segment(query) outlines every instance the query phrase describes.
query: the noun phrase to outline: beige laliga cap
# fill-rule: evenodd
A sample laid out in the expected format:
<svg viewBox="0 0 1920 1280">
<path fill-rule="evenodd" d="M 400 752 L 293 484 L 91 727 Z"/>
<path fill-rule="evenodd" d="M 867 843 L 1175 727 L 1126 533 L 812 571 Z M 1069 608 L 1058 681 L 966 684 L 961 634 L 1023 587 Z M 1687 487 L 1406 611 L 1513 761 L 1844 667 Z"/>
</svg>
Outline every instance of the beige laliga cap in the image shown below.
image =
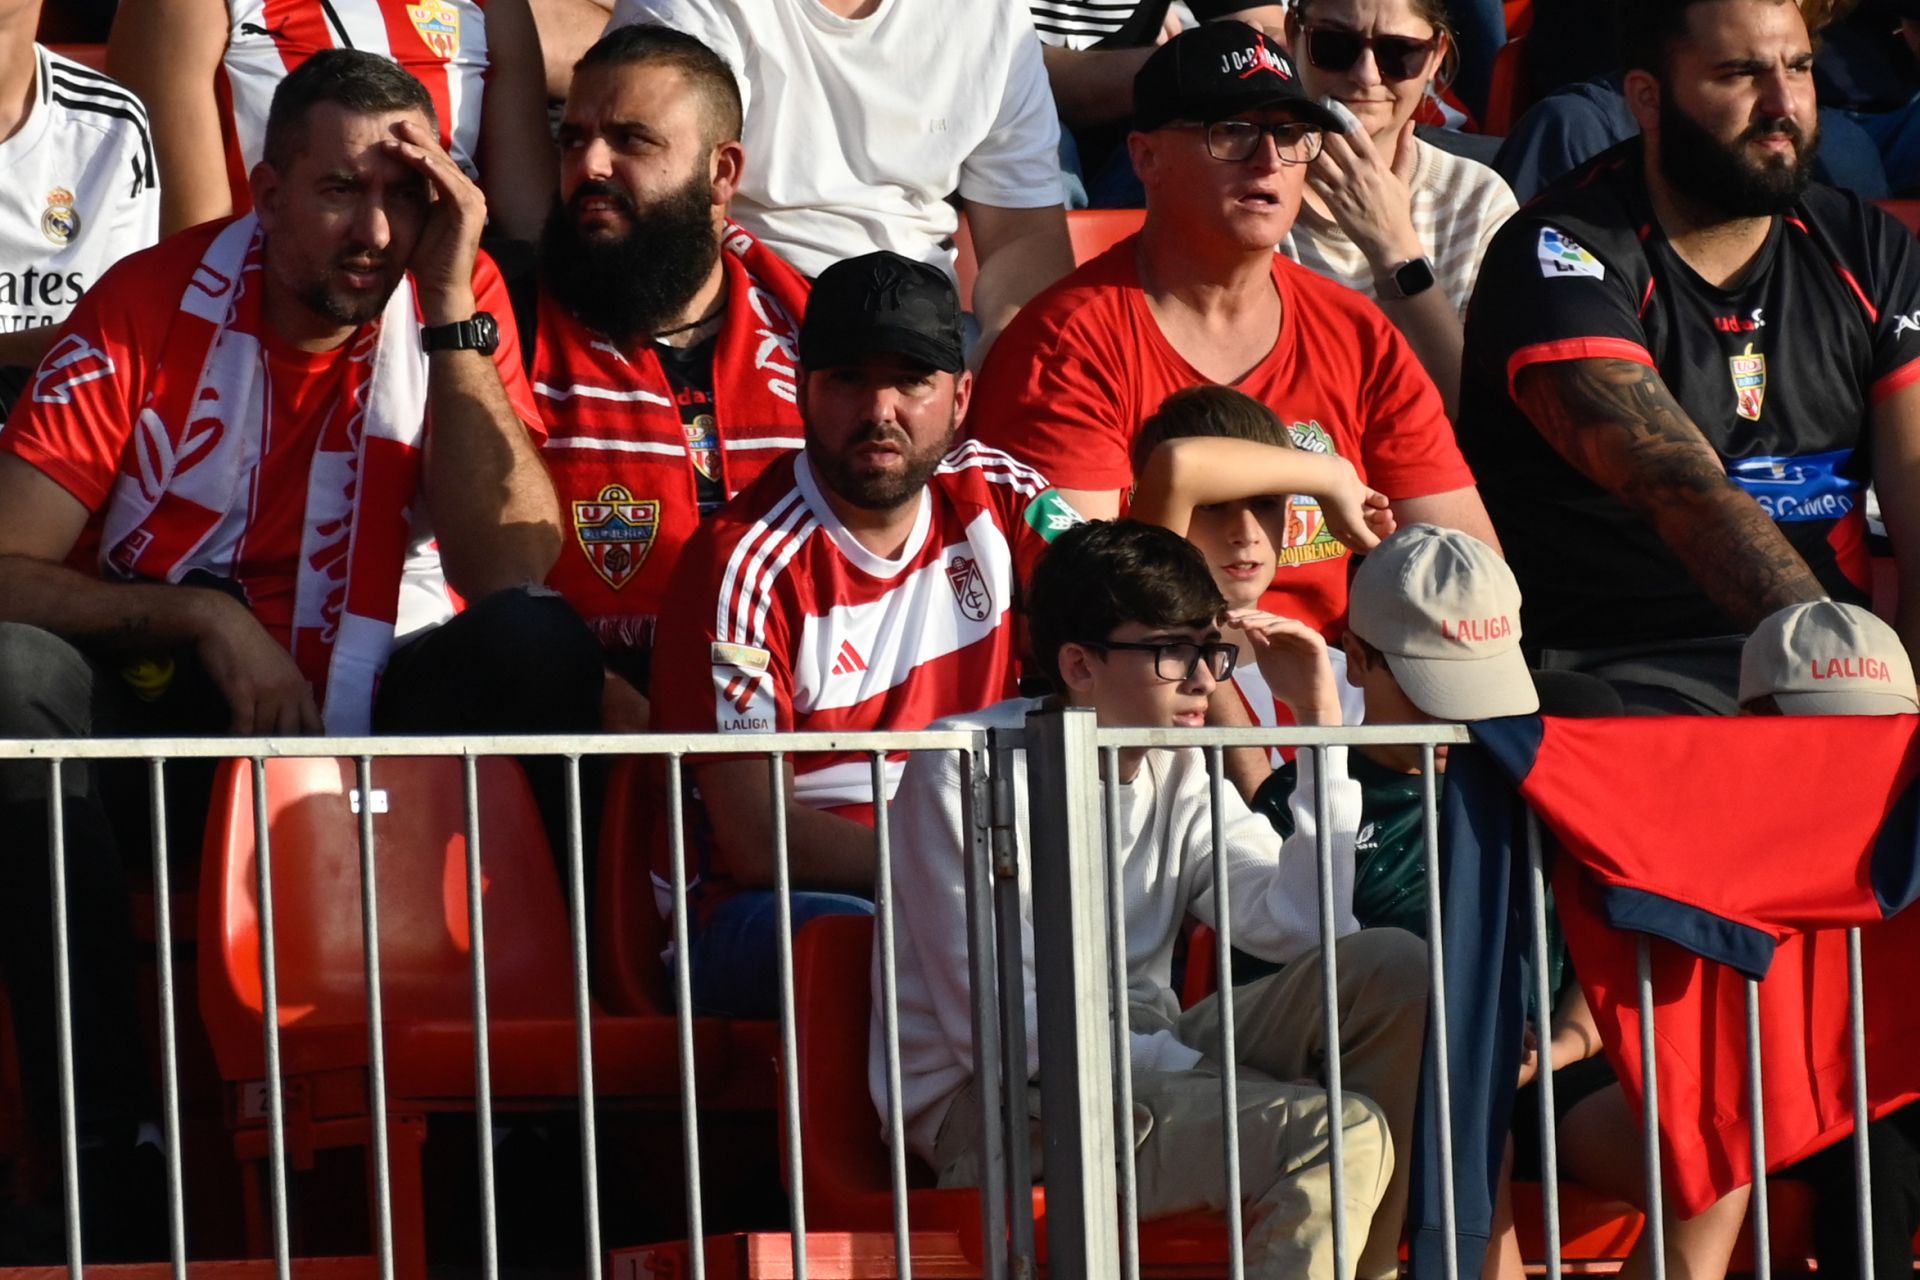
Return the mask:
<svg viewBox="0 0 1920 1280">
<path fill-rule="evenodd" d="M 1401 528 L 1363 560 L 1351 583 L 1348 624 L 1353 633 L 1383 654 L 1402 691 L 1422 712 L 1441 719 L 1465 721 L 1534 713 L 1540 704 L 1520 647 L 1520 591 L 1510 568 L 1490 546 L 1466 534 L 1425 523 Z"/>
<path fill-rule="evenodd" d="M 1830 601 L 1791 605 L 1765 618 L 1746 641 L 1742 653 L 1738 697 L 1741 705 L 1768 696 L 1787 715 L 1909 714 L 1920 710 L 1912 665 L 1900 639 L 1890 626 L 1863 607 Z"/>
</svg>

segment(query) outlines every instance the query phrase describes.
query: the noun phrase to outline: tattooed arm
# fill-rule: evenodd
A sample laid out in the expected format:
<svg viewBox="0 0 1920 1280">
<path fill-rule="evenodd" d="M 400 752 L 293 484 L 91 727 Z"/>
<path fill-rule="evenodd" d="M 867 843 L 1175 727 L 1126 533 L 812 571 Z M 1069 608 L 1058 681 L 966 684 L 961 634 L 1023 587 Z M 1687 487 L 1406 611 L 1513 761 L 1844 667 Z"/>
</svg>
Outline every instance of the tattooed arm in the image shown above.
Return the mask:
<svg viewBox="0 0 1920 1280">
<path fill-rule="evenodd" d="M 1513 382 L 1517 402 L 1548 442 L 1581 472 L 1649 522 L 1713 603 L 1744 630 L 1786 605 L 1825 598 L 1827 593 L 1801 557 L 1759 506 L 1727 477 L 1721 460 L 1652 367 L 1621 359 L 1585 359 L 1530 365 Z"/>
</svg>

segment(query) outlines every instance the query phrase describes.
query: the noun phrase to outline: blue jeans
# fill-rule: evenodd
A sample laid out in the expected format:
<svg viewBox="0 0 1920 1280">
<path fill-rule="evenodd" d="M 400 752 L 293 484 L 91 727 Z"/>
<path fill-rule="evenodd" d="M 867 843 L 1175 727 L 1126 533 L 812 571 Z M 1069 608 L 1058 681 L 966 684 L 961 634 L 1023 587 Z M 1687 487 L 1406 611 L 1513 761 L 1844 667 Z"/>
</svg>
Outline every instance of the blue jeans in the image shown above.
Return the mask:
<svg viewBox="0 0 1920 1280">
<path fill-rule="evenodd" d="M 694 939 L 690 963 L 695 1010 L 702 1015 L 749 1018 L 772 1018 L 778 1016 L 775 893 L 770 890 L 740 890 L 716 906 Z M 858 896 L 821 892 L 795 892 L 790 895 L 792 929 L 796 937 L 804 925 L 815 918 L 837 915 L 872 915 L 874 903 Z"/>
</svg>

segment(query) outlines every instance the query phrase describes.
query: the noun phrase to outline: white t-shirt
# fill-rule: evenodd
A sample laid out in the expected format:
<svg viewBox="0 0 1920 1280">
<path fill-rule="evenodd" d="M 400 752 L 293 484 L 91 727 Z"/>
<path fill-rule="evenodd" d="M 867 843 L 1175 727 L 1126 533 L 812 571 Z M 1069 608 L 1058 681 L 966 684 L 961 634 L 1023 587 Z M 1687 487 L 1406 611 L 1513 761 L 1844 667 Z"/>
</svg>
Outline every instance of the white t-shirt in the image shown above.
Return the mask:
<svg viewBox="0 0 1920 1280">
<path fill-rule="evenodd" d="M 1021 0 L 882 0 L 876 13 L 858 20 L 842 19 L 815 0 L 618 0 L 609 28 L 641 21 L 659 22 L 694 35 L 723 57 L 737 74 L 745 105 L 746 172 L 730 214 L 808 277 L 834 262 L 882 248 L 952 270 L 948 241 L 959 223 L 948 195 L 997 207 L 1032 208 L 1062 204 L 1056 111 L 1031 18 Z"/>
<path fill-rule="evenodd" d="M 160 229 L 157 173 L 145 106 L 129 90 L 102 74 L 36 45 L 35 83 L 29 112 L 13 135 L 0 144 L 0 330 L 14 332 L 63 322 L 82 293 L 120 258 L 156 243 Z"/>
<path fill-rule="evenodd" d="M 1420 240 L 1434 262 L 1437 282 L 1464 318 L 1486 250 L 1496 232 L 1519 207 L 1506 181 L 1487 165 L 1442 150 L 1416 138 L 1412 140 L 1416 157 L 1411 187 L 1413 223 Z M 1319 274 L 1375 298 L 1374 272 L 1361 250 L 1336 227 L 1317 229 L 1310 224 L 1311 212 L 1305 208 L 1281 248 L 1282 252 Z"/>
<path fill-rule="evenodd" d="M 948 1102 L 972 1074 L 972 1030 L 964 862 L 969 842 L 963 825 L 960 765 L 955 752 L 921 752 L 910 758 L 888 813 L 892 849 L 901 1072 L 908 1145 L 921 1158 L 930 1158 Z M 1149 751 L 1134 781 L 1119 786 L 1120 849 L 1130 1001 L 1177 1016 L 1180 1006 L 1171 985 L 1174 944 L 1187 915 L 1215 924 L 1210 783 L 1201 751 Z M 1234 945 L 1263 958 L 1285 964 L 1320 945 L 1313 753 L 1304 753 L 1290 803 L 1296 829 L 1285 841 L 1228 786 L 1223 815 Z M 1346 747 L 1326 750 L 1337 936 L 1359 930 L 1351 911 L 1355 844 L 1361 809 L 1361 790 L 1348 774 Z M 1029 1079 L 1038 1072 L 1030 863 L 1033 856 L 1024 752 L 1015 754 L 1014 792 L 1019 846 Z M 1132 1035 L 1129 1059 L 1134 1070 L 1185 1070 L 1199 1062 L 1201 1051 L 1160 1030 Z M 950 717 L 930 729 L 1018 728 L 1042 700 L 1012 699 L 967 716 Z M 886 1114 L 885 1045 L 876 947 L 869 1061 L 869 1090 L 884 1121 Z"/>
</svg>

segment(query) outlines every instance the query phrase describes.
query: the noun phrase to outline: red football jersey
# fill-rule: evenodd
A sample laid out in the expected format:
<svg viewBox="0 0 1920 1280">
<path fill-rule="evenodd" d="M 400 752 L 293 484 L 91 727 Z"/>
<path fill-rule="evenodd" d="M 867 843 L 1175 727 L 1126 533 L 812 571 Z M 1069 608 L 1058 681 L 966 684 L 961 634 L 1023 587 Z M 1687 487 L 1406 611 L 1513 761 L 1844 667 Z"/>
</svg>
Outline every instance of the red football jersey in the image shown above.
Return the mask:
<svg viewBox="0 0 1920 1280">
<path fill-rule="evenodd" d="M 1087 263 L 1022 308 L 994 347 L 980 378 L 968 420 L 972 435 L 1038 468 L 1063 489 L 1126 490 L 1134 483 L 1129 452 L 1137 428 L 1172 392 L 1208 381 L 1171 346 L 1150 312 L 1136 263 L 1136 236 Z M 1348 458 L 1366 482 L 1397 501 L 1469 487 L 1475 482 L 1455 443 L 1439 394 L 1402 337 L 1370 301 L 1276 254 L 1272 274 L 1284 308 L 1279 335 L 1270 353 L 1233 385 L 1274 409 L 1299 448 Z M 1348 552 L 1327 527 L 1314 499 L 1296 496 L 1268 607 L 1336 635 L 1346 611 Z"/>
<path fill-rule="evenodd" d="M 743 732 L 917 729 L 942 716 L 981 709 L 1016 691 L 1011 618 L 1020 587 L 1050 538 L 1079 520 L 1038 473 L 994 449 L 967 443 L 951 453 L 928 484 L 913 531 L 898 557 L 883 560 L 858 543 L 834 515 L 803 452 L 783 456 L 751 487 L 700 526 L 679 563 L 660 624 L 652 683 L 655 724 L 665 730 Z M 796 796 L 802 803 L 871 821 L 872 796 L 869 763 L 857 755 L 807 756 L 796 762 Z M 890 767 L 889 787 L 896 781 L 903 758 Z"/>
<path fill-rule="evenodd" d="M 222 220 L 183 232 L 114 266 L 82 299 L 68 320 L 57 352 L 40 367 L 0 434 L 0 450 L 17 456 L 57 482 L 93 513 L 68 559 L 72 568 L 98 574 L 103 508 L 117 476 L 190 276 L 215 235 L 228 224 Z M 289 645 L 309 479 L 316 448 L 342 449 L 347 428 L 346 415 L 336 412 L 353 341 L 325 353 L 299 352 L 268 333 L 264 336 L 268 397 L 261 423 L 261 455 L 251 476 L 247 524 L 237 540 L 231 574 L 256 616 L 277 641 Z M 509 300 L 497 268 L 484 253 L 475 264 L 474 287 L 479 306 L 498 317 L 502 337 L 493 357 L 515 413 L 538 436 L 540 422 L 522 366 Z"/>
</svg>

